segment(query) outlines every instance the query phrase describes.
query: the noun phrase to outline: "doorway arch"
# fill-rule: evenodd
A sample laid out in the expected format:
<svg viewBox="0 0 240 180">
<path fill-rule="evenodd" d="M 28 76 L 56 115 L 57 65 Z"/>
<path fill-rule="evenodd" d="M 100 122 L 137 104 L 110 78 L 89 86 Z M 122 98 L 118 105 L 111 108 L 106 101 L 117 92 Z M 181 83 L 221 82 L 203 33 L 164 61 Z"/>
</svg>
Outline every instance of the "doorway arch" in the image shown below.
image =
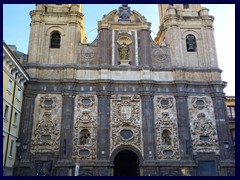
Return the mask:
<svg viewBox="0 0 240 180">
<path fill-rule="evenodd" d="M 113 165 L 114 163 L 113 175 L 116 176 L 139 176 L 139 159 L 136 153 L 130 150 L 122 150 L 118 152 L 114 158 Z"/>
</svg>

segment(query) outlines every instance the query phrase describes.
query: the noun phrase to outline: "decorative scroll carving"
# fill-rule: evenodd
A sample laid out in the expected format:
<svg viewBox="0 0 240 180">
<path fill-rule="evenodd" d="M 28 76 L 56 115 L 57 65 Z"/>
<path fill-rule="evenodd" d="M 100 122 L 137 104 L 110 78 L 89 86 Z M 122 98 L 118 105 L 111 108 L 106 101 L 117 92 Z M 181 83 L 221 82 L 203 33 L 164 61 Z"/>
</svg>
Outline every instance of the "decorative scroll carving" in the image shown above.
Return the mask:
<svg viewBox="0 0 240 180">
<path fill-rule="evenodd" d="M 207 108 L 210 103 L 208 99 L 205 97 L 193 97 L 191 101 L 194 108 L 200 109 L 200 110 L 204 108 Z"/>
<path fill-rule="evenodd" d="M 76 96 L 75 105 L 74 131 L 73 144 L 73 159 L 79 159 L 81 160 L 86 159 L 90 160 L 92 159 L 96 159 L 96 130 L 97 127 L 96 120 L 98 116 L 97 113 L 97 99 L 95 95 L 86 94 L 84 95 L 80 95 Z"/>
<path fill-rule="evenodd" d="M 58 151 L 60 142 L 59 143 L 60 135 L 61 111 L 62 103 L 62 97 L 59 95 L 41 95 L 39 94 L 36 98 L 36 104 L 34 114 L 34 121 L 33 130 L 32 143 L 31 150 L 33 153 L 38 152 L 45 152 Z"/>
<path fill-rule="evenodd" d="M 94 96 L 90 95 L 83 95 L 85 96 L 80 96 L 78 99 L 78 106 L 80 107 L 84 107 L 82 108 L 88 109 L 93 106 L 95 102 L 93 101 L 95 101 Z"/>
<path fill-rule="evenodd" d="M 155 121 L 156 135 L 157 155 L 158 159 L 180 159 L 179 150 L 178 130 L 177 128 L 176 113 L 175 102 L 173 98 L 174 97 L 164 96 L 156 96 L 154 101 Z"/>
<path fill-rule="evenodd" d="M 114 95 L 111 98 L 111 105 L 112 109 L 111 116 L 111 138 L 110 136 L 111 141 L 110 145 L 111 145 L 110 149 L 111 153 L 115 150 L 114 149 L 121 145 L 131 145 L 138 149 L 143 153 L 142 142 L 141 123 L 142 125 L 141 114 L 141 101 L 140 96 L 136 95 L 137 96 L 128 96 L 124 95 L 120 96 Z M 128 132 L 129 134 L 124 137 L 123 132 Z"/>
<path fill-rule="evenodd" d="M 52 97 L 52 96 L 47 95 L 43 97 L 41 97 L 40 102 L 41 109 L 42 108 L 46 109 L 44 110 L 49 110 L 56 107 L 56 97 Z"/>
<path fill-rule="evenodd" d="M 163 170 L 161 171 L 160 171 L 159 175 L 162 176 L 180 176 L 180 171 L 178 170 Z"/>
<path fill-rule="evenodd" d="M 172 108 L 173 104 L 173 98 L 171 97 L 160 97 L 158 98 L 157 99 L 157 104 L 159 108 L 166 109 Z"/>
<path fill-rule="evenodd" d="M 193 149 L 193 153 L 195 154 L 198 152 L 214 152 L 217 154 L 219 153 L 218 140 L 215 121 L 214 120 L 214 111 L 211 99 L 210 97 L 189 97 L 189 107 L 190 122 L 191 134 Z"/>
</svg>

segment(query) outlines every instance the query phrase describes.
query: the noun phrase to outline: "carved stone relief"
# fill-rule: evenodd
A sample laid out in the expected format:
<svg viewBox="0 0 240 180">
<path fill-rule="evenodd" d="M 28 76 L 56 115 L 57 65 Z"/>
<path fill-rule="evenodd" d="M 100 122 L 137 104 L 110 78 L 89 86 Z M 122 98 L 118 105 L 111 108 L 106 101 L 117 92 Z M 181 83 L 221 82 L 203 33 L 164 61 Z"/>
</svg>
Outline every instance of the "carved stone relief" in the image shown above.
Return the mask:
<svg viewBox="0 0 240 180">
<path fill-rule="evenodd" d="M 119 95 L 121 96 L 116 95 L 112 95 L 111 100 L 111 131 L 110 129 L 111 134 L 110 141 L 110 151 L 111 153 L 118 147 L 122 145 L 129 145 L 133 146 L 143 153 L 143 147 L 141 127 L 142 126 L 141 111 L 141 99 L 139 95 Z"/>
<path fill-rule="evenodd" d="M 179 153 L 179 148 L 178 131 L 177 126 L 175 102 L 174 97 L 168 96 L 155 96 L 154 99 L 155 124 L 156 132 L 157 159 L 178 159 L 180 158 Z"/>
<path fill-rule="evenodd" d="M 189 107 L 190 123 L 191 135 L 193 147 L 193 153 L 195 154 L 198 152 L 214 152 L 217 154 L 219 154 L 218 140 L 215 121 L 213 105 L 212 104 L 211 98 L 209 97 L 203 96 L 205 97 L 189 97 L 188 101 Z"/>
<path fill-rule="evenodd" d="M 87 160 L 96 159 L 96 137 L 97 129 L 96 131 L 97 125 L 97 99 L 96 95 L 89 94 L 85 94 L 83 95 L 77 95 L 75 100 L 75 104 L 74 115 L 75 113 L 74 122 L 74 130 L 73 135 L 74 133 L 73 142 L 73 159 L 78 160 L 89 159 Z"/>
<path fill-rule="evenodd" d="M 154 50 L 153 48 L 152 54 L 153 60 L 153 64 L 158 66 L 165 67 L 169 67 L 170 63 L 170 57 L 168 53 L 166 52 L 168 51 L 166 51 L 161 48 L 155 48 Z"/>
<path fill-rule="evenodd" d="M 36 104 L 34 112 L 34 119 L 33 128 L 31 152 L 33 153 L 38 152 L 47 152 L 58 151 L 60 142 L 59 143 L 60 135 L 60 129 L 62 105 L 62 99 L 61 95 L 51 94 L 47 95 L 39 94 L 36 98 Z"/>
<path fill-rule="evenodd" d="M 95 54 L 96 54 L 93 48 L 91 47 L 86 46 L 88 47 L 83 47 L 81 53 L 81 58 L 80 62 L 83 63 L 92 63 L 94 62 Z"/>
</svg>

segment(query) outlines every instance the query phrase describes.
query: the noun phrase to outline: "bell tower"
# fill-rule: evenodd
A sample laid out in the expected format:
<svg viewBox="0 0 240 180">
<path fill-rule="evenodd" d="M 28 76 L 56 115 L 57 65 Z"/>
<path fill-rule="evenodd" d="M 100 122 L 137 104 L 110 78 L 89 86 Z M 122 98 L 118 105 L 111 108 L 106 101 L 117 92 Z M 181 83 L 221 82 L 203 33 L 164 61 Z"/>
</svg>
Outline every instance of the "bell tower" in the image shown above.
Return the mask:
<svg viewBox="0 0 240 180">
<path fill-rule="evenodd" d="M 214 17 L 209 15 L 209 10 L 203 7 L 199 4 L 159 4 L 160 28 L 157 36 L 155 40 L 157 44 L 166 44 L 171 50 L 172 65 L 178 67 L 198 67 L 208 68 L 206 67 L 218 68 L 216 50 L 214 36 L 214 30 L 213 25 Z"/>
<path fill-rule="evenodd" d="M 84 41 L 85 37 L 84 26 L 84 17 L 82 13 L 82 4 L 36 4 L 36 10 L 30 11 L 31 20 L 31 24 L 29 46 L 28 55 L 29 53 L 28 63 L 29 73 L 34 76 L 39 65 L 43 66 L 48 65 L 65 65 L 76 64 L 77 60 L 77 48 L 80 43 Z"/>
</svg>

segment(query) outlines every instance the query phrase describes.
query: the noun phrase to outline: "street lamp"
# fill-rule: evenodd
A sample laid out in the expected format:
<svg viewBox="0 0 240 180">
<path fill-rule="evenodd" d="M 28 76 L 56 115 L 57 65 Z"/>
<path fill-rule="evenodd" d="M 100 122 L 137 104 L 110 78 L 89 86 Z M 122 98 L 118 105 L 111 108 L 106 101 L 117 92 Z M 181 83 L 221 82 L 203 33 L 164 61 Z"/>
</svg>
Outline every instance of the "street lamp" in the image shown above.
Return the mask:
<svg viewBox="0 0 240 180">
<path fill-rule="evenodd" d="M 17 146 L 19 156 L 18 157 L 18 176 L 20 173 L 20 164 L 22 157 L 21 158 L 22 154 L 23 153 L 24 153 L 27 148 L 28 144 L 25 140 L 25 142 L 23 142 L 19 139 L 17 139 L 16 142 L 16 148 Z"/>
</svg>

